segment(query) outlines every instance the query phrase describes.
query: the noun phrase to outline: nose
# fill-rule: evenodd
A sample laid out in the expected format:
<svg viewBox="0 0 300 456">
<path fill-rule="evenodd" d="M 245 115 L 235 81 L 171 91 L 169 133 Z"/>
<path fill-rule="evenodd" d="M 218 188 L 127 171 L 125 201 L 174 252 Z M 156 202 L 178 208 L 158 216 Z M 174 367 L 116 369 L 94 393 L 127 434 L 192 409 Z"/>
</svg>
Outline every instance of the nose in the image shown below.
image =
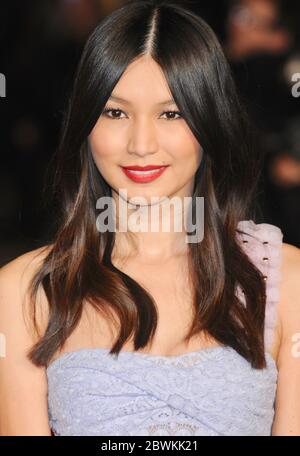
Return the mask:
<svg viewBox="0 0 300 456">
<path fill-rule="evenodd" d="M 144 156 L 150 154 L 154 154 L 158 150 L 158 146 L 157 139 L 155 131 L 153 124 L 146 119 L 140 119 L 133 123 L 129 138 L 128 145 L 127 149 L 129 154 L 140 156 Z"/>
</svg>

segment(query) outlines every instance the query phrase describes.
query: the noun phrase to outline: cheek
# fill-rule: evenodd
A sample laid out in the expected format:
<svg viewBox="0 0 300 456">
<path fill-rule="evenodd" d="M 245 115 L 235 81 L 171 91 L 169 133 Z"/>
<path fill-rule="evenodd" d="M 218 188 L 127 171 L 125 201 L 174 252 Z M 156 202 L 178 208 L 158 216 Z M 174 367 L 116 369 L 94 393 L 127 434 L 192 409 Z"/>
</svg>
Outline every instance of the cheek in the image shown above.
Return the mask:
<svg viewBox="0 0 300 456">
<path fill-rule="evenodd" d="M 184 168 L 187 169 L 198 167 L 201 161 L 202 155 L 202 150 L 201 146 L 196 139 L 191 133 L 182 132 L 184 133 L 175 135 L 169 143 L 167 149 L 173 157 L 174 162 L 180 162 L 180 167 L 184 162 Z"/>
<path fill-rule="evenodd" d="M 96 126 L 90 134 L 89 138 L 93 154 L 95 161 L 113 159 L 118 156 L 122 148 L 122 141 L 119 135 L 114 134 L 107 129 Z"/>
</svg>

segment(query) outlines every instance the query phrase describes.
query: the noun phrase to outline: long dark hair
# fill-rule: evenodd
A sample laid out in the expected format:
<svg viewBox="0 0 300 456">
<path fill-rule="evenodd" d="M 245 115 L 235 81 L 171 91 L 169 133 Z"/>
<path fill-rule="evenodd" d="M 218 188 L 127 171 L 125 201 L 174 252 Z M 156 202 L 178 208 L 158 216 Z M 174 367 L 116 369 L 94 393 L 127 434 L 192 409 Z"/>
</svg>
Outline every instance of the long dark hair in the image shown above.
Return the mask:
<svg viewBox="0 0 300 456">
<path fill-rule="evenodd" d="M 200 196 L 205 200 L 204 237 L 201 243 L 189 243 L 189 251 L 194 297 L 194 319 L 186 340 L 202 331 L 222 344 L 232 347 L 256 368 L 266 367 L 264 348 L 264 327 L 266 291 L 262 273 L 252 263 L 236 240 L 239 220 L 255 219 L 254 201 L 261 162 L 258 152 L 253 146 L 253 130 L 234 83 L 229 66 L 219 42 L 211 28 L 197 15 L 177 3 L 145 1 L 129 2 L 105 18 L 95 29 L 86 42 L 77 70 L 64 121 L 58 155 L 58 165 L 55 181 L 56 194 L 61 202 L 61 209 L 58 213 L 58 226 L 46 256 L 30 282 L 30 294 L 35 328 L 38 332 L 35 316 L 36 297 L 40 286 L 44 288 L 49 308 L 49 317 L 46 331 L 29 351 L 28 357 L 36 365 L 46 366 L 77 326 L 82 314 L 84 301 L 91 303 L 95 309 L 112 320 L 112 309 L 119 319 L 119 334 L 109 353 L 118 354 L 125 342 L 133 335 L 135 350 L 146 346 L 153 337 L 157 326 L 156 304 L 152 296 L 138 283 L 113 265 L 110 259 L 116 236 L 114 232 L 99 233 L 96 226 L 96 200 L 102 196 L 111 196 L 111 190 L 94 163 L 88 141 L 88 137 L 114 87 L 129 64 L 144 54 L 150 54 L 163 70 L 175 101 L 194 135 L 203 148 L 204 158 L 196 173 L 193 197 Z M 246 306 L 235 293 L 237 285 L 244 291 Z"/>
</svg>

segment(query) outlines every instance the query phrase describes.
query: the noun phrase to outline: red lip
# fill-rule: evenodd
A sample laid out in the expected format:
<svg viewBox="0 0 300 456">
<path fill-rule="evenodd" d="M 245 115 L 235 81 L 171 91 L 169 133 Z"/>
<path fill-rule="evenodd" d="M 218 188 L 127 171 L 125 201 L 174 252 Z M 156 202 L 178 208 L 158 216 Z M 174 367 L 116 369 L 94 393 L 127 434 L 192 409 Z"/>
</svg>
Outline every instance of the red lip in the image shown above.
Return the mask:
<svg viewBox="0 0 300 456">
<path fill-rule="evenodd" d="M 152 181 L 160 176 L 165 170 L 169 165 L 163 166 L 159 166 L 149 165 L 145 167 L 136 166 L 124 167 L 122 165 L 122 169 L 128 178 L 129 178 L 133 181 L 139 183 L 147 183 Z M 149 171 L 153 170 L 153 172 L 148 174 L 143 174 L 145 175 L 135 173 L 131 171 Z"/>
<path fill-rule="evenodd" d="M 145 171 L 157 169 L 168 166 L 168 165 L 149 165 L 145 166 L 122 166 L 122 168 L 130 170 Z"/>
</svg>

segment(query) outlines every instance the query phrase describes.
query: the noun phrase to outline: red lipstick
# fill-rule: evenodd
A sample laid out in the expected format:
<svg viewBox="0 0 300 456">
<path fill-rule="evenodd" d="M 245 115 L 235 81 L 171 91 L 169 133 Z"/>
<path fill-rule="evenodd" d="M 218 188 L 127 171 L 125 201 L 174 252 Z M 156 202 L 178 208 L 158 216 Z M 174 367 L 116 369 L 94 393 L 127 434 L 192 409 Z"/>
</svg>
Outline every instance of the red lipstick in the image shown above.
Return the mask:
<svg viewBox="0 0 300 456">
<path fill-rule="evenodd" d="M 145 183 L 150 182 L 159 177 L 165 170 L 169 165 L 160 166 L 156 165 L 150 165 L 146 166 L 122 166 L 123 171 L 126 175 L 128 177 L 135 182 L 140 183 Z"/>
</svg>

